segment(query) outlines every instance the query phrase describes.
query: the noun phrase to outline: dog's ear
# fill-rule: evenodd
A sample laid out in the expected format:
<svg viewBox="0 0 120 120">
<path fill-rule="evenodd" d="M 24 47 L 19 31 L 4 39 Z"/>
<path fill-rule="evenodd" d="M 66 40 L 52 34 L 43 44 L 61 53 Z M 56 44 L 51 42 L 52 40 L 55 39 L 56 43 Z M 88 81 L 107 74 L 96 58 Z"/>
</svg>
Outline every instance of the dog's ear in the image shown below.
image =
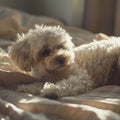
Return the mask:
<svg viewBox="0 0 120 120">
<path fill-rule="evenodd" d="M 34 63 L 33 60 L 31 53 L 30 44 L 29 45 L 27 39 L 26 41 L 22 40 L 24 41 L 20 41 L 12 45 L 9 49 L 9 54 L 14 64 L 16 65 L 21 69 L 25 71 L 31 71 L 31 67 L 33 64 Z"/>
</svg>

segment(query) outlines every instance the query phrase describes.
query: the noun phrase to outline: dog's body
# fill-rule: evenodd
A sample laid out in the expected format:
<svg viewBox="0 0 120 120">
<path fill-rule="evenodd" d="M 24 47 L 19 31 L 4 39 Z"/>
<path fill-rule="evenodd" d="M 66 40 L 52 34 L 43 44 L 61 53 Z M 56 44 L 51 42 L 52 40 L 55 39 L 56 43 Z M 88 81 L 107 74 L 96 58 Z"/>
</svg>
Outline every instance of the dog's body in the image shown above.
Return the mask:
<svg viewBox="0 0 120 120">
<path fill-rule="evenodd" d="M 26 34 L 19 37 L 19 41 L 12 46 L 11 45 L 10 51 L 10 55 L 14 63 L 19 67 L 25 71 L 32 71 L 32 75 L 38 79 L 42 82 L 46 83 L 44 86 L 41 91 L 39 90 L 43 97 L 44 96 L 56 95 L 59 97 L 70 95 L 74 95 L 85 92 L 93 88 L 108 84 L 108 82 L 111 78 L 114 79 L 119 79 L 119 75 L 120 63 L 119 59 L 120 53 L 120 38 L 110 38 L 109 40 L 105 40 L 97 41 L 77 47 L 75 47 L 71 40 L 72 39 L 67 32 L 63 29 L 62 28 L 53 26 L 54 27 L 46 26 L 37 26 L 35 30 L 31 30 Z M 27 87 L 24 86 L 24 89 L 21 87 L 21 91 L 26 91 L 29 92 L 29 90 L 27 91 Z M 34 87 L 29 86 L 33 89 L 35 88 L 35 84 Z M 50 82 L 49 84 L 45 82 Z"/>
</svg>

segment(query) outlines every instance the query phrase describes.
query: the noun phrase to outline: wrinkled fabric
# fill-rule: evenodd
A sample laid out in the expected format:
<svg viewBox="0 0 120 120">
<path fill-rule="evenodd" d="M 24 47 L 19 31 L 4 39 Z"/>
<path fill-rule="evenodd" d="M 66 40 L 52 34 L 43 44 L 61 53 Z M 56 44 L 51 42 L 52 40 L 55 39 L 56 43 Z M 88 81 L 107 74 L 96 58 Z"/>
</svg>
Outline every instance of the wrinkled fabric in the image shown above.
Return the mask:
<svg viewBox="0 0 120 120">
<path fill-rule="evenodd" d="M 51 100 L 46 98 L 42 98 L 39 96 L 32 95 L 27 93 L 21 93 L 16 91 L 16 86 L 22 84 L 20 80 L 26 84 L 33 82 L 34 82 L 35 79 L 26 74 L 25 74 L 21 71 L 15 66 L 12 63 L 7 52 L 10 45 L 15 42 L 17 33 L 26 32 L 27 32 L 29 28 L 31 28 L 36 24 L 62 25 L 70 34 L 73 38 L 73 42 L 74 42 L 76 46 L 88 42 L 90 42 L 95 36 L 93 33 L 83 30 L 66 26 L 64 26 L 64 24 L 58 20 L 51 18 L 39 16 L 34 16 L 14 10 L 2 7 L 0 7 L 0 63 L 0 119 L 7 120 L 120 120 L 120 86 L 115 85 L 111 85 L 98 88 L 88 92 L 88 93 L 75 96 L 71 96 L 60 98 L 56 100 Z M 14 82 L 17 81 L 16 83 Z"/>
</svg>

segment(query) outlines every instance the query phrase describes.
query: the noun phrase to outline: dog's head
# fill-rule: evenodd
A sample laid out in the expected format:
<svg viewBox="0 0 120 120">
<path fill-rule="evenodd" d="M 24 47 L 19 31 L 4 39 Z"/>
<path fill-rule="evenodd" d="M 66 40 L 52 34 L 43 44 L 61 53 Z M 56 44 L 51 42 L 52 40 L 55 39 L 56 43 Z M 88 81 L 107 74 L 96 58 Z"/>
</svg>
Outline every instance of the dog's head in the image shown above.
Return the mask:
<svg viewBox="0 0 120 120">
<path fill-rule="evenodd" d="M 43 74 L 46 72 L 57 71 L 62 69 L 70 65 L 74 60 L 74 54 L 73 49 L 74 45 L 71 40 L 72 39 L 71 37 L 65 30 L 58 26 L 40 26 L 38 25 L 34 28 L 36 29 L 29 30 L 29 32 L 18 36 L 18 41 L 10 47 L 9 52 L 10 55 L 13 62 L 20 68 L 25 71 L 30 71 L 37 72 L 37 74 Z"/>
</svg>

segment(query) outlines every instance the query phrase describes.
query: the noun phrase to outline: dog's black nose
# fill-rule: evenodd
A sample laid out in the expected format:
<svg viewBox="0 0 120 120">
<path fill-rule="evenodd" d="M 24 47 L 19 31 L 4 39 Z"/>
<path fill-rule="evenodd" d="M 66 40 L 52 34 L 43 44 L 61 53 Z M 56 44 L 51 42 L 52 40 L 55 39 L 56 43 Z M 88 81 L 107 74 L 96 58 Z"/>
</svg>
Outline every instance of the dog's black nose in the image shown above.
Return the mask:
<svg viewBox="0 0 120 120">
<path fill-rule="evenodd" d="M 61 57 L 58 57 L 56 58 L 56 62 L 61 65 L 64 65 L 65 63 L 65 58 L 60 56 Z"/>
</svg>

